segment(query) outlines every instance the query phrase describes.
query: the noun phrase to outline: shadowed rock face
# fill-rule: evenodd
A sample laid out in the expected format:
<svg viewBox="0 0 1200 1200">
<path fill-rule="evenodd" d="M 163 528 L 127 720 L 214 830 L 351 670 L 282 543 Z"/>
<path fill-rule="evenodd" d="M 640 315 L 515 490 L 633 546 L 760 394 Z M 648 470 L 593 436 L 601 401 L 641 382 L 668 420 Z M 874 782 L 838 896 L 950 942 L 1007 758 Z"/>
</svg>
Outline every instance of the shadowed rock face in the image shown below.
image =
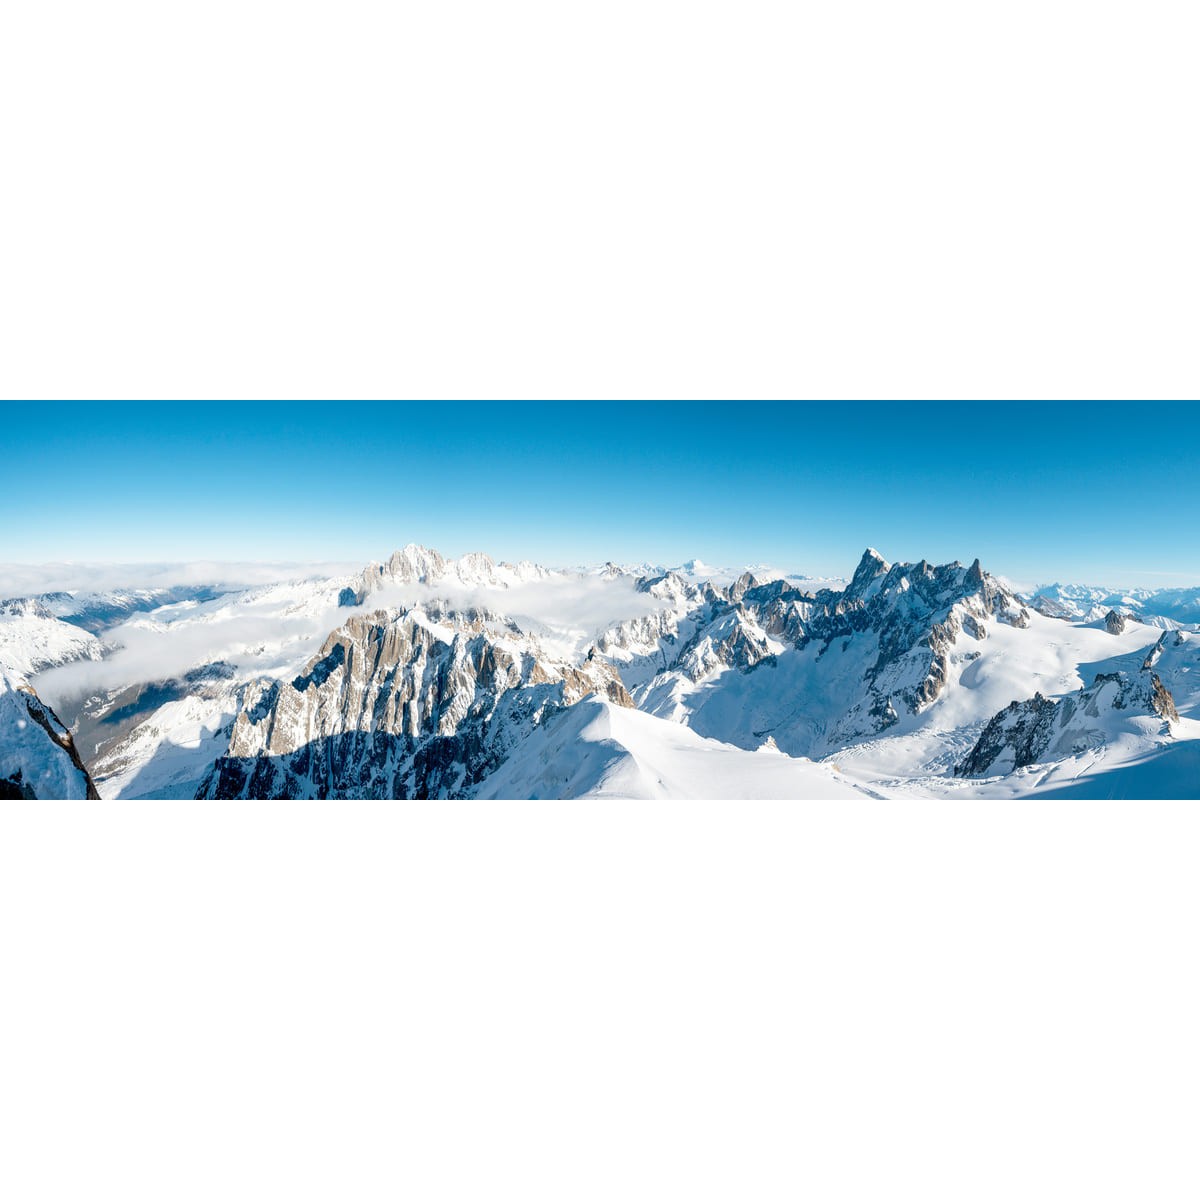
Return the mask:
<svg viewBox="0 0 1200 1200">
<path fill-rule="evenodd" d="M 1105 616 L 1104 621 L 1106 631 L 1114 636 L 1122 634 L 1127 627 L 1127 620 L 1125 616 L 1118 612 L 1110 609 Z"/>
<path fill-rule="evenodd" d="M 593 693 L 631 708 L 631 699 L 611 665 L 593 655 L 578 667 L 542 660 L 532 646 L 491 633 L 487 614 L 465 613 L 452 637 L 415 613 L 377 613 L 352 618 L 330 636 L 322 648 L 292 682 L 251 685 L 233 727 L 228 753 L 216 762 L 197 793 L 203 798 L 306 796 L 385 798 L 464 796 L 502 762 L 513 746 L 549 715 Z"/>
<path fill-rule="evenodd" d="M 92 780 L 80 758 L 71 735 L 49 707 L 42 702 L 28 684 L 10 688 L 5 682 L 4 711 L 0 719 L 28 735 L 21 739 L 26 750 L 13 756 L 23 758 L 23 764 L 6 770 L 0 778 L 0 798 L 49 799 L 100 799 Z M 66 763 L 54 763 L 54 757 L 62 755 Z M 45 741 L 39 743 L 36 731 L 44 735 Z M 46 782 L 57 779 L 61 783 Z"/>
<path fill-rule="evenodd" d="M 1152 681 L 1150 705 L 1152 710 L 1169 722 L 1175 722 L 1179 721 L 1179 715 L 1172 695 L 1162 682 L 1157 674 L 1152 674 Z"/>
<path fill-rule="evenodd" d="M 8 778 L 0 778 L 0 800 L 38 799 L 30 786 L 25 783 L 22 769 L 17 768 Z"/>
<path fill-rule="evenodd" d="M 955 771 L 956 776 L 982 776 L 1007 747 L 1013 754 L 1012 770 L 1027 766 L 1038 760 L 1049 746 L 1055 717 L 1059 711 L 1057 702 L 1036 693 L 1031 700 L 1013 702 L 990 720 L 971 752 Z"/>
<path fill-rule="evenodd" d="M 1038 694 L 1029 700 L 1013 702 L 990 719 L 972 750 L 954 772 L 961 777 L 1012 771 L 1045 759 L 1061 759 L 1104 743 L 1103 722 L 1106 714 L 1155 715 L 1165 722 L 1163 733 L 1169 733 L 1169 723 L 1179 719 L 1174 700 L 1158 675 L 1146 667 L 1137 673 L 1115 672 L 1098 674 L 1092 684 L 1057 702 Z"/>
</svg>

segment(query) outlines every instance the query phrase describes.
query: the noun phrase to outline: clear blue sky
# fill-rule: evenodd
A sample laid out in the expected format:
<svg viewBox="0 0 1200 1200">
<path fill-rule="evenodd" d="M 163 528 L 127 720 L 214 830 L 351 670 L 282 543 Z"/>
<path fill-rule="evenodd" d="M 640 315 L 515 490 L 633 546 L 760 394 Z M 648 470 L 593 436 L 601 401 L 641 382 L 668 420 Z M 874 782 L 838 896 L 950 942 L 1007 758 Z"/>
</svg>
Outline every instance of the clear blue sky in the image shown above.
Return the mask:
<svg viewBox="0 0 1200 1200">
<path fill-rule="evenodd" d="M 1021 582 L 1073 581 L 1156 586 L 1200 584 L 1200 403 L 537 403 L 175 402 L 7 403 L 0 406 L 0 442 L 6 482 L 0 561 L 368 560 L 414 540 L 454 554 L 473 549 L 560 564 L 611 559 L 677 562 L 692 557 L 727 565 L 762 562 L 812 573 L 847 574 L 867 544 L 891 559 L 973 559 Z"/>
</svg>

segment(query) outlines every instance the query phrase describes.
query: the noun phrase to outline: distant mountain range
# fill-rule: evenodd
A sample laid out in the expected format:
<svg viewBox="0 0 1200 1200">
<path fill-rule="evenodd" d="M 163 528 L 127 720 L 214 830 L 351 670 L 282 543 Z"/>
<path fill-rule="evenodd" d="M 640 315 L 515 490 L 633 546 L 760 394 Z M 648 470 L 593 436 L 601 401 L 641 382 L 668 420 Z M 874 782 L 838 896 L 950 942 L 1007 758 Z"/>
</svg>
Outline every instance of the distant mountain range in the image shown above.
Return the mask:
<svg viewBox="0 0 1200 1200">
<path fill-rule="evenodd" d="M 100 592 L 66 591 L 0 600 L 0 794 L 30 797 L 368 798 L 769 797 L 811 798 L 1200 795 L 1200 589 L 1117 592 L 1060 583 L 1021 595 L 979 564 L 892 563 L 868 549 L 849 580 L 792 577 L 764 568 L 727 571 L 693 560 L 677 568 L 615 564 L 566 570 L 472 554 L 455 559 L 411 545 L 352 574 L 243 587 L 212 585 Z"/>
<path fill-rule="evenodd" d="M 1200 588 L 1136 589 L 1122 592 L 1104 588 L 1057 583 L 1038 588 L 1029 599 L 1030 603 L 1045 615 L 1085 621 L 1102 618 L 1109 610 L 1129 614 L 1149 623 L 1156 623 L 1168 628 L 1178 624 L 1200 624 Z"/>
</svg>

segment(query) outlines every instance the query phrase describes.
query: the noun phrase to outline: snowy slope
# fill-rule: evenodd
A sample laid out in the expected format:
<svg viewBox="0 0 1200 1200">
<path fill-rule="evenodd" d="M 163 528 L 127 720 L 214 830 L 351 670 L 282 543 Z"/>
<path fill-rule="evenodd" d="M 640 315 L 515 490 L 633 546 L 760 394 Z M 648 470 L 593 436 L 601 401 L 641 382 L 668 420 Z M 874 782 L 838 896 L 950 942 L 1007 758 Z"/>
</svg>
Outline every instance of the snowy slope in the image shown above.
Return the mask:
<svg viewBox="0 0 1200 1200">
<path fill-rule="evenodd" d="M 193 798 L 212 763 L 227 750 L 233 722 L 239 707 L 241 691 L 237 687 L 218 684 L 161 704 L 125 736 L 106 746 L 90 767 L 99 795 L 104 799 Z"/>
<path fill-rule="evenodd" d="M 37 597 L 53 615 L 68 623 L 94 633 L 98 633 L 127 619 L 135 613 L 149 611 L 180 602 L 209 600 L 229 589 L 203 585 L 153 588 L 136 588 L 101 591 L 81 591 L 47 593 Z"/>
<path fill-rule="evenodd" d="M 988 722 L 975 745 L 954 773 L 969 776 L 1003 775 L 1035 764 L 1056 762 L 1095 750 L 1113 750 L 1118 758 L 1132 758 L 1166 745 L 1180 719 L 1172 698 L 1155 672 L 1145 669 L 1135 674 L 1121 672 L 1099 673 L 1092 684 L 1056 701 L 1039 694 L 1028 700 L 1011 702 Z"/>
<path fill-rule="evenodd" d="M 1104 630 L 1032 614 L 1028 628 L 1022 629 L 997 624 L 988 627 L 988 638 L 976 645 L 955 647 L 948 684 L 940 698 L 924 712 L 904 718 L 887 736 L 864 740 L 831 755 L 849 776 L 874 787 L 896 790 L 898 794 L 979 791 L 978 786 L 955 779 L 954 772 L 974 746 L 988 721 L 1013 701 L 1029 701 L 1037 692 L 1057 700 L 1090 685 L 1098 673 L 1127 669 L 1138 670 L 1161 630 L 1131 622 L 1123 634 L 1115 637 Z M 1001 794 L 1014 794 L 1021 789 L 1004 785 Z"/>
<path fill-rule="evenodd" d="M 1077 765 L 1075 770 L 1061 770 L 1041 776 L 1018 792 L 1009 794 L 1019 798 L 1091 800 L 1116 799 L 1176 798 L 1200 799 L 1200 729 L 1188 738 L 1148 749 L 1144 752 L 1118 761 L 1093 758 Z"/>
<path fill-rule="evenodd" d="M 19 676 L 0 665 L 0 798 L 59 799 L 65 800 L 98 798 L 87 773 L 75 752 L 70 734 L 54 714 Z"/>
<path fill-rule="evenodd" d="M 99 660 L 103 654 L 103 646 L 93 634 L 61 620 L 43 603 L 34 599 L 0 601 L 0 665 L 21 676 L 29 676 L 50 667 L 83 660 Z"/>
<path fill-rule="evenodd" d="M 520 756 L 512 759 L 486 781 L 477 794 L 478 798 L 732 799 L 844 799 L 867 796 L 840 777 L 833 767 L 789 757 L 769 749 L 751 752 L 701 737 L 688 728 L 592 697 L 549 720 L 527 741 Z"/>
</svg>

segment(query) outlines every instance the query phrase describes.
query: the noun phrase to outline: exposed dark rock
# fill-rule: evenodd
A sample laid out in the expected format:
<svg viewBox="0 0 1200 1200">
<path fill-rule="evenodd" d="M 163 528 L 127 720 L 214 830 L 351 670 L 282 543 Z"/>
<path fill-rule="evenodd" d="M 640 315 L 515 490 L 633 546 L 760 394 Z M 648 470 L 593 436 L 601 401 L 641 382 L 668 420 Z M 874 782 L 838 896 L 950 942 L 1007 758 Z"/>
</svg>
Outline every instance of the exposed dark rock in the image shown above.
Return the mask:
<svg viewBox="0 0 1200 1200">
<path fill-rule="evenodd" d="M 857 688 L 840 683 L 846 703 L 843 712 L 827 721 L 820 736 L 827 747 L 881 732 L 937 700 L 954 674 L 953 664 L 960 635 L 983 641 L 991 619 L 1021 628 L 1030 625 L 1030 612 L 1010 590 L 984 571 L 977 558 L 971 565 L 889 564 L 875 550 L 866 550 L 845 589 L 810 592 L 783 578 L 759 583 L 748 573 L 700 608 L 695 586 L 670 574 L 637 581 L 637 589 L 676 600 L 680 611 L 656 618 L 663 628 L 655 630 L 645 617 L 624 623 L 600 638 L 600 650 L 618 656 L 640 645 L 648 648 L 627 670 L 642 687 L 659 672 L 677 671 L 695 683 L 720 665 L 746 671 L 779 652 L 767 639 L 801 650 L 813 643 L 821 659 L 836 641 L 842 652 L 865 646 L 872 657 Z M 676 645 L 672 637 L 685 610 L 691 634 Z"/>
<path fill-rule="evenodd" d="M 1176 722 L 1180 719 L 1172 694 L 1165 686 L 1157 674 L 1152 674 L 1151 708 L 1166 721 Z"/>
<path fill-rule="evenodd" d="M 23 702 L 26 715 L 45 732 L 50 741 L 66 754 L 72 766 L 82 774 L 86 790 L 86 800 L 100 800 L 90 775 L 80 758 L 71 734 L 57 717 L 51 708 L 40 700 L 32 687 L 25 685 L 16 689 L 15 694 L 18 700 Z M 33 786 L 27 781 L 9 776 L 10 785 L 20 790 L 23 798 L 58 799 L 63 797 L 35 794 Z M 16 775 L 23 776 L 19 770 Z"/>
<path fill-rule="evenodd" d="M 1052 720 L 1058 707 L 1056 702 L 1036 693 L 1032 699 L 1020 702 L 1014 701 L 990 720 L 969 755 L 955 770 L 956 775 L 976 776 L 984 774 L 1006 748 L 1013 751 L 1012 770 L 1027 766 L 1038 760 L 1049 744 L 1052 734 Z"/>
<path fill-rule="evenodd" d="M 1169 734 L 1169 723 L 1179 720 L 1173 698 L 1157 674 L 1146 668 L 1136 673 L 1110 672 L 1098 673 L 1090 685 L 1056 702 L 1036 693 L 1031 700 L 1015 701 L 991 718 L 970 753 L 955 770 L 956 776 L 984 776 L 999 763 L 1004 772 L 1016 770 L 1046 758 L 1064 758 L 1103 744 L 1105 709 L 1126 712 L 1133 716 L 1153 713 L 1165 721 L 1164 732 Z M 1006 752 L 1011 752 L 1011 762 L 1007 761 Z"/>
<path fill-rule="evenodd" d="M 15 773 L 6 778 L 0 778 L 0 800 L 38 799 L 31 787 L 23 781 L 23 773 L 19 768 Z"/>
<path fill-rule="evenodd" d="M 384 612 L 352 617 L 335 632 L 291 685 L 251 684 L 232 730 L 228 752 L 215 762 L 198 790 L 201 798 L 320 796 L 352 798 L 452 797 L 469 795 L 543 719 L 593 693 L 630 708 L 633 702 L 610 663 L 593 653 L 579 667 L 546 661 L 495 640 L 489 614 L 474 611 L 442 614 L 459 628 L 452 638 L 429 625 L 427 616 Z"/>
</svg>

